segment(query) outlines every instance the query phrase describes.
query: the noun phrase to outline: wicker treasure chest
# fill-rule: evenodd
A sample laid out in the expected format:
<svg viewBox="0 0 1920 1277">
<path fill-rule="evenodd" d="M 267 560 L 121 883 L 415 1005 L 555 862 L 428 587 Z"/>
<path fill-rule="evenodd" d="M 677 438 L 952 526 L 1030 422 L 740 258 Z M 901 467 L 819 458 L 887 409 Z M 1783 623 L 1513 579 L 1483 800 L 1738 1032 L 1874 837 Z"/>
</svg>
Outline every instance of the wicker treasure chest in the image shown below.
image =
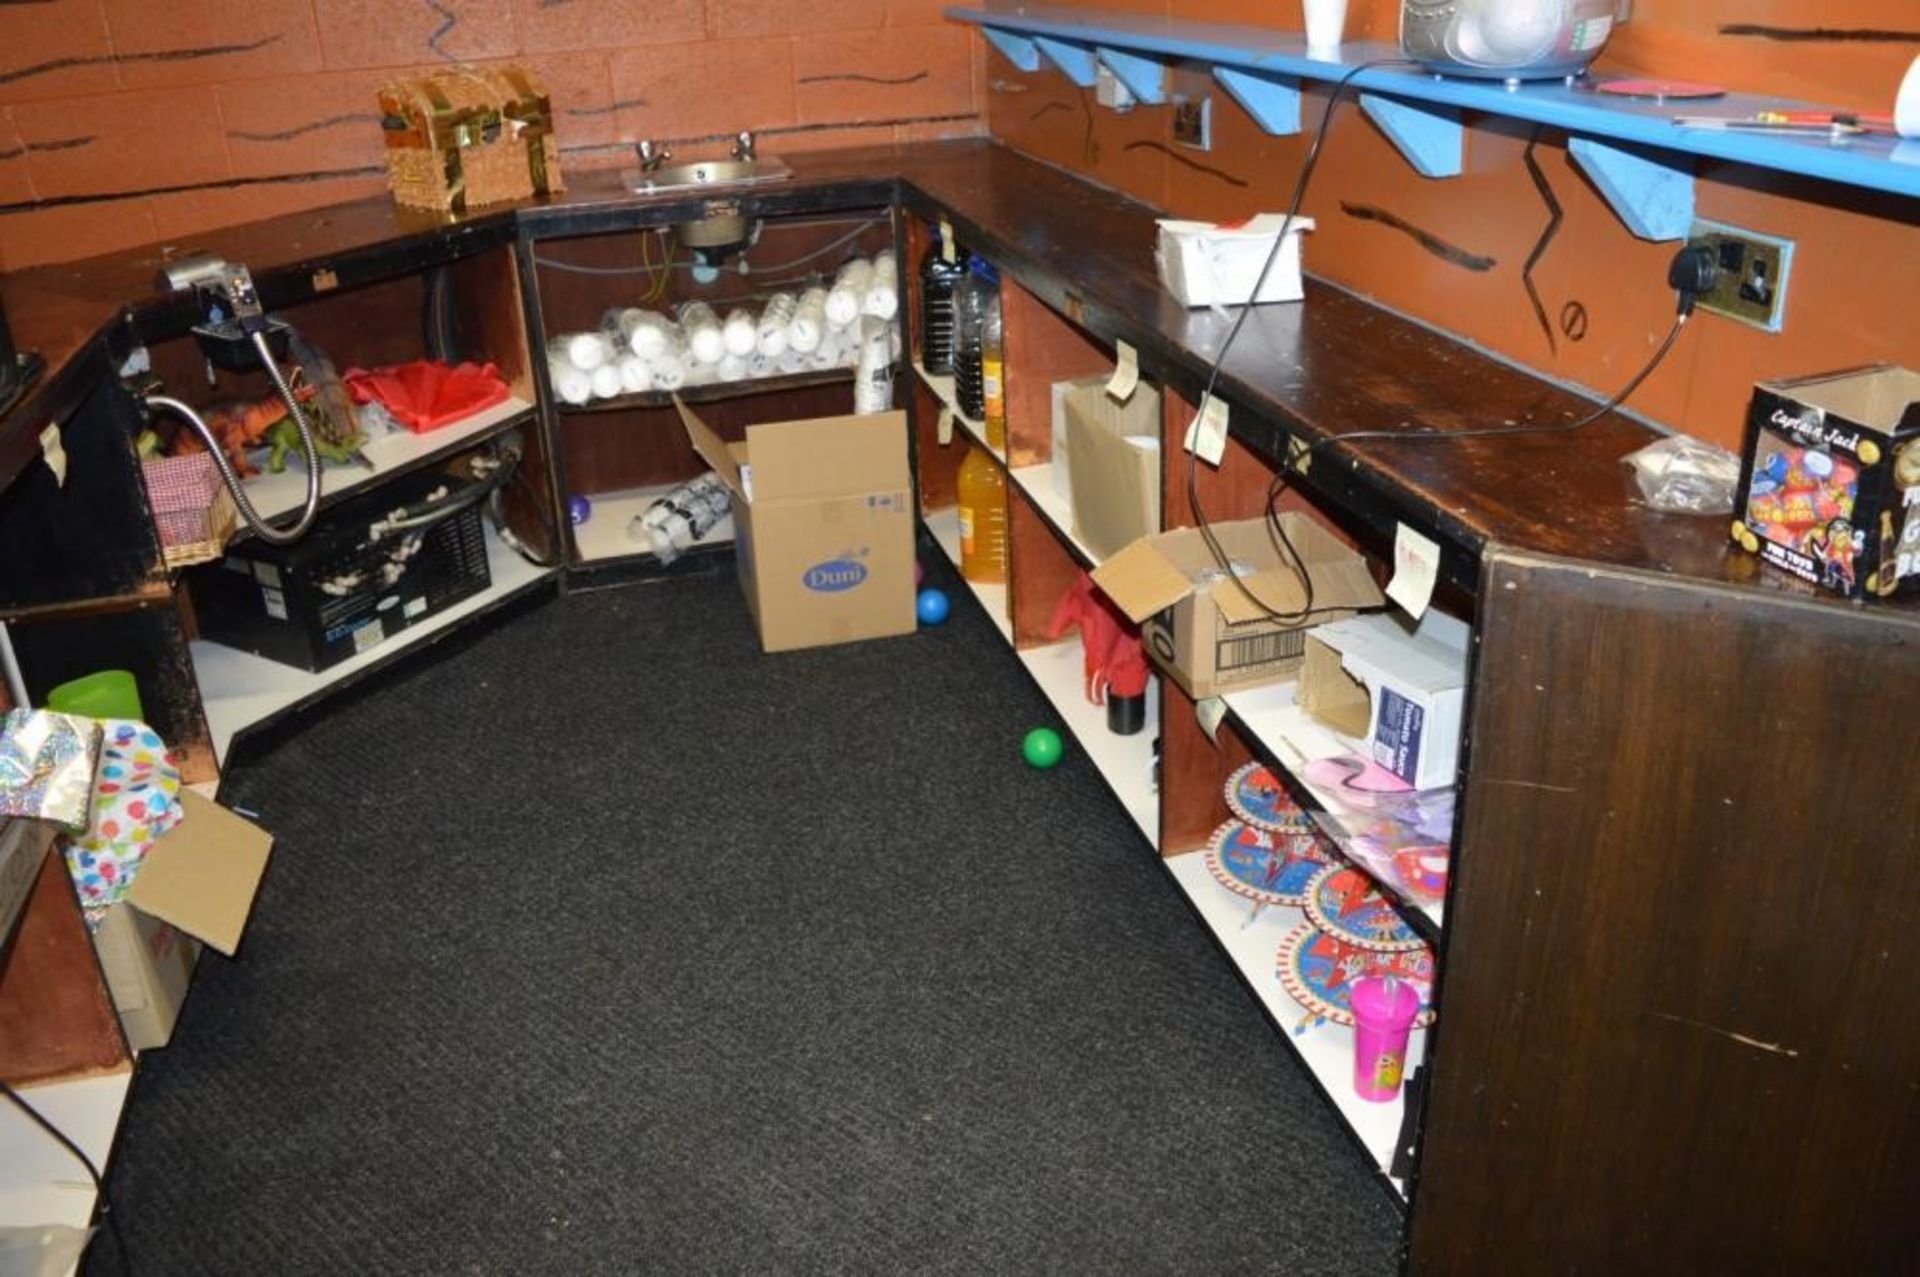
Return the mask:
<svg viewBox="0 0 1920 1277">
<path fill-rule="evenodd" d="M 390 185 L 396 201 L 403 206 L 453 212 L 564 190 L 548 95 L 536 77 L 518 68 L 462 68 L 392 81 L 379 91 Z"/>
</svg>

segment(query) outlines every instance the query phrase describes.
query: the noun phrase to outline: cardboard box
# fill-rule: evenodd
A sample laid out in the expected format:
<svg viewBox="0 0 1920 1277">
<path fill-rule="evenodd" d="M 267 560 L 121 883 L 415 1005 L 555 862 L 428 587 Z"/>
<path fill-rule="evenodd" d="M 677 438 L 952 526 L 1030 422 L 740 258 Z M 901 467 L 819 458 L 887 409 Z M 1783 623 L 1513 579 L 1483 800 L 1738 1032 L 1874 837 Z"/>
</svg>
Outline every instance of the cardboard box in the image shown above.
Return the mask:
<svg viewBox="0 0 1920 1277">
<path fill-rule="evenodd" d="M 1888 596 L 1920 586 L 1920 373 L 1885 363 L 1860 369 L 1758 384 L 1751 402 L 1732 539 L 1768 562 L 1849 597 Z"/>
<path fill-rule="evenodd" d="M 732 493 L 739 579 L 765 650 L 771 652 L 909 633 L 915 630 L 913 533 L 915 518 L 903 412 L 894 412 L 749 426 L 743 443 L 726 444 L 685 403 L 675 400 L 689 439 Z"/>
<path fill-rule="evenodd" d="M 1149 655 L 1195 699 L 1284 679 L 1301 666 L 1308 623 L 1275 621 L 1224 574 L 1198 529 L 1186 528 L 1157 534 L 1135 542 L 1094 570 L 1094 580 L 1132 620 L 1140 624 Z M 1288 512 L 1280 516 L 1281 525 L 1300 556 L 1313 587 L 1314 623 L 1340 619 L 1384 602 L 1362 558 L 1309 518 Z M 1291 564 L 1283 564 L 1273 545 L 1264 519 L 1212 524 L 1212 530 L 1248 590 L 1276 611 L 1293 612 L 1305 607 L 1304 583 Z"/>
<path fill-rule="evenodd" d="M 1159 392 L 1142 382 L 1125 403 L 1114 400 L 1101 384 L 1073 386 L 1064 396 L 1069 452 L 1073 458 L 1072 509 L 1075 535 L 1098 557 L 1109 558 L 1139 538 L 1159 531 L 1161 508 L 1161 409 Z"/>
<path fill-rule="evenodd" d="M 108 909 L 94 937 L 95 948 L 130 1045 L 137 1051 L 162 1046 L 170 1039 L 202 942 L 230 956 L 236 951 L 272 848 L 272 837 L 243 818 L 188 788 L 179 795 L 184 818 L 148 850 L 124 900 Z"/>
<path fill-rule="evenodd" d="M 1309 632 L 1298 694 L 1299 703 L 1321 722 L 1363 742 L 1370 759 L 1419 790 L 1448 786 L 1456 780 L 1468 668 L 1469 628 L 1460 621 L 1431 610 L 1417 624 L 1401 613 L 1368 615 L 1320 626 Z"/>
<path fill-rule="evenodd" d="M 1051 486 L 1055 494 L 1070 505 L 1072 498 L 1071 475 L 1071 441 L 1068 435 L 1066 404 L 1067 395 L 1076 388 L 1085 386 L 1104 387 L 1108 374 L 1078 379 L 1055 382 L 1050 385 L 1051 429 Z"/>
<path fill-rule="evenodd" d="M 1233 225 L 1161 219 L 1155 256 L 1162 284 L 1186 306 L 1237 305 L 1247 303 L 1285 218 L 1270 212 Z M 1287 240 L 1260 289 L 1260 303 L 1298 301 L 1303 297 L 1300 232 L 1314 229 L 1312 218 L 1296 217 L 1288 231 Z"/>
</svg>

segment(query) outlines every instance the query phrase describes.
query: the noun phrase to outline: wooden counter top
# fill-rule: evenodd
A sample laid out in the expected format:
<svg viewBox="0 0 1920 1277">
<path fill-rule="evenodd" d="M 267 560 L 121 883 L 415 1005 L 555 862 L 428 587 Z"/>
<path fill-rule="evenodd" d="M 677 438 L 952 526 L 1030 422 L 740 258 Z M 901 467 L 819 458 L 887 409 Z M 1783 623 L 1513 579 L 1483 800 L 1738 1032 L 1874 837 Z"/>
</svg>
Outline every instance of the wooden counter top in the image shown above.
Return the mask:
<svg viewBox="0 0 1920 1277">
<path fill-rule="evenodd" d="M 961 237 L 1016 273 L 1025 287 L 1103 340 L 1127 339 L 1149 365 L 1193 400 L 1228 324 L 1219 313 L 1182 308 L 1159 284 L 1153 263 L 1154 209 L 984 139 L 798 154 L 791 180 L 725 192 L 751 212 L 797 212 L 900 200 L 915 214 L 947 213 Z M 1316 456 L 1310 482 L 1379 527 L 1401 518 L 1443 539 L 1449 576 L 1469 582 L 1488 544 L 1690 577 L 1749 584 L 1850 607 L 1729 548 L 1722 520 L 1657 514 L 1640 505 L 1620 458 L 1656 437 L 1648 428 L 1616 414 L 1577 433 L 1444 443 L 1372 441 Z M 252 266 L 269 308 L 312 296 L 314 273 L 325 267 L 342 285 L 410 270 L 520 234 L 540 238 L 612 231 L 698 212 L 701 197 L 632 195 L 614 171 L 578 175 L 565 195 L 452 219 L 403 211 L 378 198 L 211 232 L 188 244 L 147 248 L 0 277 L 0 287 L 20 348 L 41 351 L 51 368 L 38 393 L 0 423 L 0 483 L 37 456 L 36 436 L 61 375 L 105 325 L 125 319 L 149 340 L 182 331 L 192 315 L 153 293 L 153 275 L 171 254 L 205 247 Z M 1305 304 L 1261 307 L 1250 316 L 1221 374 L 1221 391 L 1235 405 L 1234 432 L 1259 452 L 1280 456 L 1289 430 L 1310 438 L 1364 430 L 1453 429 L 1510 422 L 1562 422 L 1592 411 L 1593 402 L 1332 286 L 1310 282 Z"/>
</svg>

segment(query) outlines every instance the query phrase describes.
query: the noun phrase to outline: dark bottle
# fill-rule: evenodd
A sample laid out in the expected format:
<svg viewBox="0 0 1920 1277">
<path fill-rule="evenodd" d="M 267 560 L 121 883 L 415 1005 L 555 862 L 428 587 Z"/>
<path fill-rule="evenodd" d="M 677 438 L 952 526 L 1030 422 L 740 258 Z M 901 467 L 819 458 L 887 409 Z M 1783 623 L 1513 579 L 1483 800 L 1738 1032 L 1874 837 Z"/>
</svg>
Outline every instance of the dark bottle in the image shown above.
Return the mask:
<svg viewBox="0 0 1920 1277">
<path fill-rule="evenodd" d="M 938 374 L 951 374 L 954 361 L 954 315 L 953 298 L 955 285 L 967 275 L 968 253 L 956 245 L 952 247 L 953 261 L 944 257 L 942 243 L 936 238 L 921 267 L 921 358 L 926 371 Z"/>
<path fill-rule="evenodd" d="M 976 421 L 984 420 L 986 409 L 986 391 L 983 361 L 988 316 L 998 299 L 998 277 L 994 267 L 984 259 L 976 257 L 971 260 L 966 278 L 956 285 L 953 296 L 954 318 L 954 348 L 953 368 L 956 404 L 961 414 Z"/>
</svg>

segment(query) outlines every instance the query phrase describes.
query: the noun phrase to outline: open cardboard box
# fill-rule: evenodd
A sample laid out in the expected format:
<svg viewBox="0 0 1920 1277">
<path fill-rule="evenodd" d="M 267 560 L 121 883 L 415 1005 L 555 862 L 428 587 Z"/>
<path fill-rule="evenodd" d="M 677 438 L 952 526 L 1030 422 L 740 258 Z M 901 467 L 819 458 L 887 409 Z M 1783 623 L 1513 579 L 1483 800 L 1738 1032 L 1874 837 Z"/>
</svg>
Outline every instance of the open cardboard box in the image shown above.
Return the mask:
<svg viewBox="0 0 1920 1277">
<path fill-rule="evenodd" d="M 1142 630 L 1148 654 L 1196 699 L 1288 678 L 1301 664 L 1308 625 L 1350 616 L 1384 602 L 1363 558 L 1312 519 L 1289 512 L 1278 517 L 1312 584 L 1313 616 L 1297 622 L 1277 621 L 1221 570 L 1199 529 L 1183 528 L 1139 539 L 1092 571 L 1095 582 Z M 1263 518 L 1210 525 L 1245 588 L 1274 611 L 1290 614 L 1306 607 L 1307 595 L 1300 575 L 1280 559 Z"/>
<path fill-rule="evenodd" d="M 1464 623 L 1431 609 L 1418 624 L 1401 614 L 1366 615 L 1320 626 L 1309 632 L 1297 700 L 1317 721 L 1364 742 L 1370 759 L 1419 790 L 1451 785 L 1456 777 L 1463 720 L 1470 630 Z"/>
<path fill-rule="evenodd" d="M 137 1051 L 162 1046 L 170 1039 L 202 942 L 231 957 L 236 952 L 272 848 L 272 836 L 248 821 L 188 788 L 179 797 L 184 819 L 149 848 L 123 901 L 109 908 L 94 935 L 95 948 L 130 1046 Z"/>
<path fill-rule="evenodd" d="M 739 579 L 765 651 L 774 652 L 913 632 L 916 626 L 913 569 L 914 506 L 907 457 L 905 416 L 900 411 L 749 426 L 743 443 L 727 444 L 678 397 L 675 401 L 691 443 L 732 493 Z"/>
</svg>

